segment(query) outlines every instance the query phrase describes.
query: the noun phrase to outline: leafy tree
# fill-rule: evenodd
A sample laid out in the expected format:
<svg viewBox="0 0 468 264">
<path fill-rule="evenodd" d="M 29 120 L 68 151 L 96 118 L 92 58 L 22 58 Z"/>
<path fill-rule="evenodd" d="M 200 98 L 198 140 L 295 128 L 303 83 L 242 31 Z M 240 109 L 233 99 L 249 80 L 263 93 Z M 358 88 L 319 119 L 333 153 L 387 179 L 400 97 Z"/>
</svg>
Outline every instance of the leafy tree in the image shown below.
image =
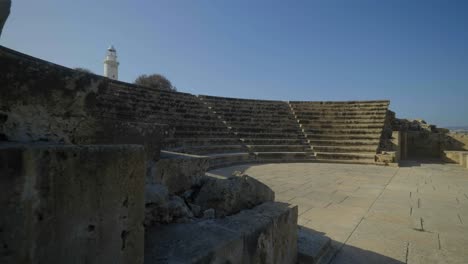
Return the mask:
<svg viewBox="0 0 468 264">
<path fill-rule="evenodd" d="M 142 75 L 141 75 L 137 78 L 136 79 L 134 83 L 138 85 L 153 88 L 164 90 L 173 91 L 177 91 L 176 87 L 172 85 L 172 83 L 164 76 L 160 74 L 154 74 L 148 75 L 144 74 Z"/>
<path fill-rule="evenodd" d="M 74 70 L 79 71 L 85 73 L 92 73 L 92 74 L 94 73 L 90 70 L 86 68 L 79 67 L 75 67 L 77 68 L 74 68 Z"/>
</svg>

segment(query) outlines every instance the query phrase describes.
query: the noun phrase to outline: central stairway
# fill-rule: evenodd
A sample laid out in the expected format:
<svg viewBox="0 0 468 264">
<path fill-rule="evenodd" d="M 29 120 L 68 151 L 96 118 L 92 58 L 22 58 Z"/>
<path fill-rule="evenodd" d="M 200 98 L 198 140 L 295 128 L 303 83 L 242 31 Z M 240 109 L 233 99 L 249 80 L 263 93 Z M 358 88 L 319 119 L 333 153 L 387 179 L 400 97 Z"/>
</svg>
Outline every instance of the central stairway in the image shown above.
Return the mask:
<svg viewBox="0 0 468 264">
<path fill-rule="evenodd" d="M 293 113 L 296 118 L 318 161 L 350 163 L 364 163 L 374 164 L 380 141 L 388 107 L 390 101 L 359 101 L 337 102 L 314 102 L 292 101 L 289 104 Z"/>
</svg>

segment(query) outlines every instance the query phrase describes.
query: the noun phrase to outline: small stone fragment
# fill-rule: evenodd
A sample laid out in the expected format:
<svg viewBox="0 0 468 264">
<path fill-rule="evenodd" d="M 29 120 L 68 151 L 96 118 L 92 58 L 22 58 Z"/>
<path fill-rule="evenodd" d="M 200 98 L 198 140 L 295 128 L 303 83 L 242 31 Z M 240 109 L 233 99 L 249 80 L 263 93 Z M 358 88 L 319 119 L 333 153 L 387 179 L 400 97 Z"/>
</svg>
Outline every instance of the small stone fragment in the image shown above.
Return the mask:
<svg viewBox="0 0 468 264">
<path fill-rule="evenodd" d="M 198 205 L 190 203 L 189 206 L 192 212 L 195 217 L 200 217 L 201 215 L 201 207 Z"/>
<path fill-rule="evenodd" d="M 203 218 L 206 219 L 214 219 L 215 217 L 215 210 L 212 208 L 208 209 L 203 212 Z"/>
</svg>

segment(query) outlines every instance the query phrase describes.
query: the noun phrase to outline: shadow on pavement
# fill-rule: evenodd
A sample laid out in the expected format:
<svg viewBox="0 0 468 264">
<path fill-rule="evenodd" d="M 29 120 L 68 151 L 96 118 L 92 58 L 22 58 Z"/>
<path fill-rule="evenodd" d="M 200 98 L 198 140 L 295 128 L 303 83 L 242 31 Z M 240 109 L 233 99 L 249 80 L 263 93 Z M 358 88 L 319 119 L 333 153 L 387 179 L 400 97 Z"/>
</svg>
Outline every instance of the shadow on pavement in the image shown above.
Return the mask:
<svg viewBox="0 0 468 264">
<path fill-rule="evenodd" d="M 337 264 L 403 264 L 404 262 L 375 252 L 344 244 L 338 241 L 334 241 L 327 237 L 325 233 L 302 226 L 298 226 L 300 231 L 299 238 L 299 244 L 298 246 L 300 254 L 299 255 L 300 260 L 299 263 L 315 263 L 324 264 L 326 263 Z M 301 251 L 308 250 L 305 252 L 301 252 Z"/>
</svg>

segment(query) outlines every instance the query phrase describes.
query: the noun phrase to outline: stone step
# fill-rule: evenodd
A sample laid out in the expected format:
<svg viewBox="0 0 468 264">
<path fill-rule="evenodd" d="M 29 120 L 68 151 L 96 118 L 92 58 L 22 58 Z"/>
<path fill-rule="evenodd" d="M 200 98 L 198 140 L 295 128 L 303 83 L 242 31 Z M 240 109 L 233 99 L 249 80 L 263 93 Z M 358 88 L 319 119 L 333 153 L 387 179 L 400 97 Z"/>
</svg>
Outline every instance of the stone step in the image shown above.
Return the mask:
<svg viewBox="0 0 468 264">
<path fill-rule="evenodd" d="M 252 145 L 284 145 L 282 144 L 291 145 L 302 145 L 307 144 L 307 140 L 306 140 L 302 138 L 292 138 L 294 139 L 282 138 L 279 139 L 275 138 L 243 138 L 242 140 L 245 144 Z"/>
<path fill-rule="evenodd" d="M 337 146 L 341 145 L 348 146 L 359 146 L 374 145 L 378 145 L 380 141 L 379 139 L 370 140 L 368 139 L 358 140 L 360 139 L 343 139 L 335 140 L 331 139 L 327 140 L 313 139 L 309 139 L 309 144 L 313 146 Z"/>
<path fill-rule="evenodd" d="M 295 119 L 292 113 L 285 113 L 273 112 L 267 113 L 269 112 L 254 114 L 256 113 L 219 113 L 215 111 L 212 112 L 215 114 L 224 117 L 226 121 L 231 120 L 236 120 L 240 117 L 248 120 L 249 119 L 258 120 L 267 119 L 281 119 L 285 120 L 290 119 Z"/>
<path fill-rule="evenodd" d="M 281 128 L 292 129 L 299 129 L 299 124 L 292 120 L 288 122 L 261 122 L 263 121 L 255 122 L 226 122 L 226 125 L 233 128 L 240 128 L 238 129 L 245 128 L 264 128 L 270 126 L 280 126 Z"/>
<path fill-rule="evenodd" d="M 118 100 L 128 102 L 138 103 L 142 104 L 147 103 L 147 104 L 168 105 L 184 105 L 191 106 L 193 105 L 207 107 L 197 99 L 193 97 L 179 97 L 175 96 L 169 97 L 165 96 L 161 96 L 157 94 L 150 94 L 140 95 L 136 94 L 117 91 L 107 91 L 98 95 L 98 98 L 105 100 Z"/>
<path fill-rule="evenodd" d="M 162 118 L 158 120 L 158 121 L 162 123 L 167 123 L 172 125 L 173 126 L 183 126 L 187 124 L 189 124 L 193 126 L 222 126 L 226 128 L 228 127 L 222 122 L 222 121 L 217 118 L 209 119 L 185 119 L 181 120 L 176 118 Z"/>
<path fill-rule="evenodd" d="M 180 147 L 168 149 L 170 151 L 185 153 L 192 154 L 202 155 L 206 154 L 219 153 L 234 153 L 247 152 L 248 150 L 245 146 L 241 145 L 204 145 L 202 146 L 192 146 Z"/>
<path fill-rule="evenodd" d="M 222 104 L 232 103 L 233 102 L 237 102 L 247 104 L 287 104 L 287 102 L 286 101 L 272 100 L 263 100 L 253 99 L 235 98 L 223 97 L 204 95 L 198 95 L 199 98 L 204 101 L 211 102 L 218 102 Z"/>
<path fill-rule="evenodd" d="M 293 112 L 298 113 L 312 113 L 317 112 L 315 113 L 332 112 L 338 111 L 341 112 L 360 112 L 387 111 L 388 107 L 384 106 L 329 106 L 327 107 L 292 107 L 290 108 Z"/>
<path fill-rule="evenodd" d="M 312 140 L 379 140 L 381 136 L 380 132 L 377 134 L 305 134 L 307 138 L 307 139 Z"/>
<path fill-rule="evenodd" d="M 256 161 L 263 161 L 268 160 L 278 162 L 296 161 L 306 161 L 304 160 L 310 161 L 315 160 L 315 157 L 313 153 L 307 152 L 254 152 L 255 157 Z"/>
<path fill-rule="evenodd" d="M 164 146 L 169 148 L 182 147 L 198 146 L 209 145 L 242 145 L 243 143 L 240 139 L 236 138 L 167 138 L 163 140 L 163 144 Z"/>
<path fill-rule="evenodd" d="M 203 126 L 195 124 L 190 123 L 182 124 L 179 123 L 178 125 L 173 125 L 173 126 L 176 130 L 177 131 L 224 131 L 229 132 L 229 129 L 223 124 L 215 126 L 216 125 L 208 126 Z"/>
<path fill-rule="evenodd" d="M 339 153 L 358 153 L 367 152 L 376 153 L 378 147 L 378 143 L 377 145 L 373 145 L 355 146 L 313 146 L 312 148 L 314 152 L 320 152 Z"/>
<path fill-rule="evenodd" d="M 302 129 L 312 129 L 310 130 L 319 129 L 382 129 L 382 128 L 384 124 L 381 122 L 377 122 L 375 123 L 363 123 L 359 124 L 359 123 L 338 124 L 319 124 L 315 123 L 305 124 L 301 124 Z"/>
<path fill-rule="evenodd" d="M 232 117 L 222 117 L 222 119 L 228 123 L 228 124 L 232 122 L 237 122 L 241 123 L 244 122 L 248 122 L 253 123 L 251 122 L 258 123 L 273 123 L 277 124 L 288 123 L 297 123 L 297 122 L 294 116 L 283 117 L 279 118 L 273 117 L 271 116 L 263 118 L 252 116 L 234 116 Z"/>
<path fill-rule="evenodd" d="M 299 123 L 303 125 L 345 125 L 349 124 L 364 125 L 372 125 L 383 124 L 384 119 L 378 118 L 376 119 L 368 119 L 370 120 L 362 119 L 337 119 L 333 120 L 313 119 L 301 119 L 300 118 Z"/>
<path fill-rule="evenodd" d="M 255 157 L 249 153 L 218 153 L 214 154 L 210 154 L 205 156 L 208 157 L 209 161 L 209 169 L 213 169 L 223 167 L 232 166 L 238 164 L 248 163 L 254 161 Z"/>
<path fill-rule="evenodd" d="M 302 226 L 298 226 L 298 257 L 297 264 L 326 264 L 330 262 L 336 252 L 337 249 L 332 246 L 332 242 L 330 238 L 324 235 L 320 232 Z"/>
<path fill-rule="evenodd" d="M 336 112 L 338 111 L 349 112 L 374 111 L 387 111 L 387 107 L 385 106 L 331 106 L 327 107 L 319 106 L 317 107 L 294 107 L 291 109 L 295 112 Z"/>
<path fill-rule="evenodd" d="M 313 112 L 295 112 L 295 114 L 299 119 L 304 118 L 312 118 L 316 117 L 327 118 L 332 119 L 338 117 L 360 118 L 367 118 L 371 117 L 378 118 L 385 118 L 385 114 L 386 113 L 373 111 L 374 112 L 361 112 L 357 113 L 345 112 L 341 112 L 336 111 L 332 112 L 327 112 L 323 113 Z"/>
<path fill-rule="evenodd" d="M 246 145 L 250 151 L 255 152 L 303 152 L 312 151 L 311 147 L 308 145 Z"/>
<path fill-rule="evenodd" d="M 280 127 L 231 127 L 233 131 L 241 133 L 247 132 L 248 133 L 291 133 L 300 134 L 301 132 L 302 131 L 298 127 L 294 128 Z"/>
<path fill-rule="evenodd" d="M 244 132 L 240 132 L 236 134 L 241 138 L 265 138 L 274 139 L 272 138 L 278 139 L 282 139 L 286 138 L 293 139 L 303 139 L 304 135 L 301 133 L 252 133 Z"/>
<path fill-rule="evenodd" d="M 353 135 L 358 134 L 358 135 L 375 134 L 380 134 L 382 130 L 381 128 L 377 129 L 372 129 L 356 128 L 354 129 L 351 128 L 347 129 L 310 129 L 304 130 L 304 133 L 308 135 L 313 134 L 328 134 L 332 135 L 339 134 Z"/>
<path fill-rule="evenodd" d="M 375 154 L 377 153 L 340 153 L 320 152 L 315 152 L 316 158 L 320 160 L 355 160 L 369 162 L 375 163 Z"/>
<path fill-rule="evenodd" d="M 349 122 L 355 122 L 353 123 L 360 122 L 364 123 L 371 122 L 384 122 L 385 118 L 384 116 L 363 116 L 359 117 L 353 116 L 354 117 L 344 116 L 334 116 L 330 117 L 310 116 L 304 117 L 306 116 L 297 116 L 297 120 L 301 123 L 311 123 L 319 121 L 320 122 L 338 123 Z"/>
<path fill-rule="evenodd" d="M 209 131 L 175 131 L 174 136 L 174 137 L 179 138 L 179 137 L 183 138 L 192 137 L 207 137 L 218 138 L 222 137 L 227 138 L 231 137 L 232 138 L 236 138 L 238 137 L 230 132 L 215 131 L 211 131 L 207 130 Z"/>
<path fill-rule="evenodd" d="M 332 106 L 339 105 L 389 105 L 390 101 L 386 100 L 370 100 L 368 101 L 289 101 L 289 104 L 293 106 L 310 105 L 329 105 L 327 106 L 334 105 Z"/>
</svg>

